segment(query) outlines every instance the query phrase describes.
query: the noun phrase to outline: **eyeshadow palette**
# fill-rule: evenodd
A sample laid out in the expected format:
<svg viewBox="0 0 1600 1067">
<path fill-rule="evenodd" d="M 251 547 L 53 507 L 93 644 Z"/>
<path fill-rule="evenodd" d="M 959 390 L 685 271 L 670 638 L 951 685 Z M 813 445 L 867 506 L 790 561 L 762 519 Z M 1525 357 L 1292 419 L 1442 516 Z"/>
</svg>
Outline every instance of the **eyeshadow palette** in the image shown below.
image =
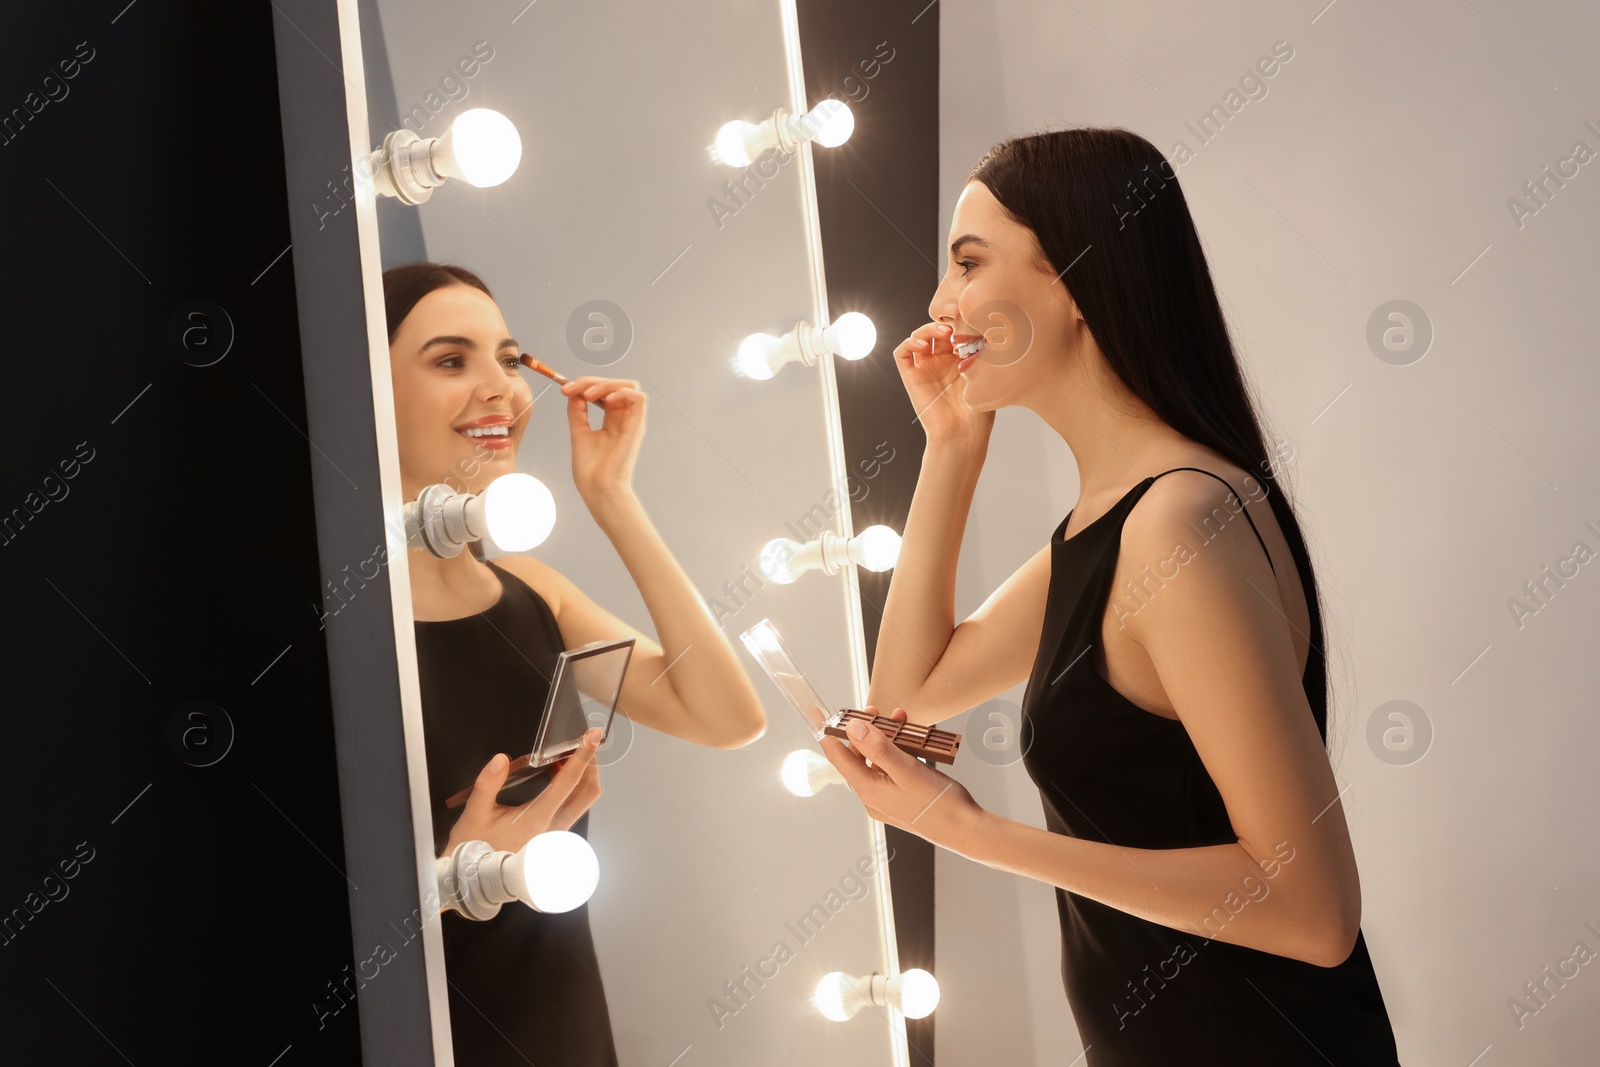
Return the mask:
<svg viewBox="0 0 1600 1067">
<path fill-rule="evenodd" d="M 958 749 L 962 735 L 921 724 L 905 722 L 855 709 L 843 709 L 824 724 L 824 733 L 831 736 L 848 739 L 846 728 L 852 721 L 864 721 L 880 729 L 896 747 L 914 756 L 942 764 L 952 764 Z"/>
</svg>

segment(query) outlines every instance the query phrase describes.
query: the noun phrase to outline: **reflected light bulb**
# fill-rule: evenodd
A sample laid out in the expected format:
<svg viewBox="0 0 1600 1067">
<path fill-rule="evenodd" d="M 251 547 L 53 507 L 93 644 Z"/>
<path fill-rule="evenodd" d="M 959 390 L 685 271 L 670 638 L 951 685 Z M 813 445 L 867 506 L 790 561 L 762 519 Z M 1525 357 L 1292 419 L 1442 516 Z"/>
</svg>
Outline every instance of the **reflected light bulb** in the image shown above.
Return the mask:
<svg viewBox="0 0 1600 1067">
<path fill-rule="evenodd" d="M 483 520 L 488 537 L 499 550 L 511 552 L 526 551 L 544 542 L 551 533 L 555 520 L 555 503 L 552 493 L 542 482 L 528 474 L 517 472 L 496 478 L 482 494 Z"/>
<path fill-rule="evenodd" d="M 825 1017 L 835 1021 L 846 1021 L 868 1004 L 891 1007 L 909 1018 L 922 1018 L 933 1012 L 939 1001 L 939 985 L 930 973 L 921 969 L 910 969 L 888 979 L 879 973 L 858 977 L 836 971 L 825 975 L 813 992 L 812 1003 Z"/>
<path fill-rule="evenodd" d="M 757 125 L 741 120 L 733 120 L 723 125 L 716 136 L 715 148 L 718 159 L 733 166 L 746 167 L 752 162 L 751 149 L 759 140 L 761 131 Z"/>
<path fill-rule="evenodd" d="M 769 334 L 758 333 L 747 336 L 739 347 L 736 363 L 739 371 L 750 378 L 758 380 L 771 379 L 787 360 L 784 340 Z"/>
<path fill-rule="evenodd" d="M 789 538 L 779 538 L 768 542 L 763 548 L 758 558 L 758 568 L 765 577 L 780 584 L 793 584 L 808 567 L 807 559 L 800 558 L 805 546 Z"/>
<path fill-rule="evenodd" d="M 850 557 L 869 571 L 880 572 L 893 568 L 896 564 L 901 545 L 901 536 L 893 529 L 884 525 L 873 525 L 861 532 L 851 543 Z"/>
<path fill-rule="evenodd" d="M 588 901 L 597 887 L 599 876 L 598 860 L 592 848 L 584 838 L 569 831 L 548 831 L 533 837 L 505 867 L 506 885 L 518 899 L 543 913 L 561 913 L 575 909 Z"/>
<path fill-rule="evenodd" d="M 830 784 L 845 784 L 845 780 L 835 767 L 826 758 L 811 750 L 800 749 L 792 752 L 785 758 L 780 771 L 780 777 L 786 789 L 796 797 L 811 797 Z"/>
<path fill-rule="evenodd" d="M 751 334 L 741 342 L 735 362 L 739 372 L 752 379 L 765 380 L 772 378 L 790 361 L 809 367 L 818 365 L 829 351 L 846 360 L 858 360 L 870 354 L 876 346 L 877 332 L 871 319 L 861 312 L 847 312 L 821 330 L 812 323 L 803 321 L 780 337 L 764 333 Z"/>
<path fill-rule="evenodd" d="M 461 113 L 439 139 L 432 151 L 433 166 L 440 174 L 457 177 L 477 187 L 493 187 L 506 181 L 517 168 L 522 152 L 520 136 L 512 122 L 499 112 L 485 108 L 475 108 Z"/>
<path fill-rule="evenodd" d="M 828 1019 L 839 1022 L 848 1021 L 858 1010 L 863 1000 L 853 987 L 851 980 L 844 972 L 836 971 L 824 975 L 815 988 L 812 998 L 813 1006 Z"/>
<path fill-rule="evenodd" d="M 871 319 L 863 313 L 852 311 L 840 316 L 823 331 L 824 342 L 829 349 L 848 361 L 860 359 L 871 353 L 876 344 L 876 329 Z"/>
</svg>

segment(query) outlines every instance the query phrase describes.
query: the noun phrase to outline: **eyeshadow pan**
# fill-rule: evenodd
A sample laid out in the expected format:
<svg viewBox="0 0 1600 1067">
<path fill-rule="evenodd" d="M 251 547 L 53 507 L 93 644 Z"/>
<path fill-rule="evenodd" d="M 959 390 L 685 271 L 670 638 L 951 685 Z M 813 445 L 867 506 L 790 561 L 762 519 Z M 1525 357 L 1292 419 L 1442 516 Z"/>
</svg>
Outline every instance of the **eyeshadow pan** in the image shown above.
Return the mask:
<svg viewBox="0 0 1600 1067">
<path fill-rule="evenodd" d="M 903 722 L 884 716 L 874 716 L 857 709 L 843 709 L 824 724 L 824 733 L 831 736 L 848 739 L 846 726 L 853 721 L 865 721 L 881 730 L 896 747 L 916 757 L 944 764 L 953 764 L 962 735 L 917 723 Z"/>
</svg>

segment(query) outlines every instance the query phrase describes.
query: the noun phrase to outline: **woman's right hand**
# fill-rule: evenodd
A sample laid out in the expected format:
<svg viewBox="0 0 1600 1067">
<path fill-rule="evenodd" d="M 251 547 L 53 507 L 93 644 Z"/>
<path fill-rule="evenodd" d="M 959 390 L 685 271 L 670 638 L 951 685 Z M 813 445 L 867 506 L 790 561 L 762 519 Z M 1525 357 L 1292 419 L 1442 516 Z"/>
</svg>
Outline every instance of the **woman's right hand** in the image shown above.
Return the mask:
<svg viewBox="0 0 1600 1067">
<path fill-rule="evenodd" d="M 994 411 L 973 411 L 964 402 L 965 383 L 957 370 L 957 360 L 950 340 L 951 328 L 947 324 L 930 322 L 917 328 L 895 350 L 895 362 L 910 399 L 930 443 L 939 440 L 965 440 L 986 443 L 994 421 Z"/>
<path fill-rule="evenodd" d="M 508 776 L 509 761 L 504 754 L 497 754 L 481 771 L 446 844 L 443 855 L 448 855 L 461 843 L 480 839 L 499 851 L 515 852 L 535 836 L 549 830 L 568 830 L 601 795 L 596 754 L 603 730 L 591 727 L 579 748 L 563 761 L 544 790 L 535 798 L 519 806 L 501 805 L 496 799 Z"/>
</svg>

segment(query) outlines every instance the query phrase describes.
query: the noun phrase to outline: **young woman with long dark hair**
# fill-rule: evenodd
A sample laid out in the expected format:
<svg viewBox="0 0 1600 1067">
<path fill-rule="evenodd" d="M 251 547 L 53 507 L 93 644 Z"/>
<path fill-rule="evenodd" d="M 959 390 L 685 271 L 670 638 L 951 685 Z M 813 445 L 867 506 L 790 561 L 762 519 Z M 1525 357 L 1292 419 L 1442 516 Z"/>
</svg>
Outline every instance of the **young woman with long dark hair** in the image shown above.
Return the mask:
<svg viewBox="0 0 1600 1067">
<path fill-rule="evenodd" d="M 413 549 L 408 555 L 436 855 L 474 839 L 514 852 L 539 832 L 563 829 L 586 835 L 589 808 L 600 794 L 594 735 L 559 768 L 502 791 L 510 757 L 527 752 L 535 713 L 545 700 L 559 652 L 597 640 L 631 635 L 637 638 L 617 710 L 636 722 L 711 748 L 738 748 L 762 735 L 766 718 L 753 684 L 695 588 L 658 535 L 632 489 L 632 474 L 645 428 L 647 397 L 633 380 L 583 376 L 561 387 L 571 436 L 573 479 L 581 497 L 635 580 L 663 643 L 659 644 L 600 607 L 559 571 L 531 555 L 512 552 L 486 562 L 478 545 L 447 560 Z M 516 454 L 530 420 L 535 396 L 519 371 L 521 351 L 481 278 L 459 266 L 419 262 L 394 267 L 383 274 L 402 494 L 411 501 L 430 483 L 476 494 L 516 467 Z M 616 1067 L 616 1052 L 586 905 L 563 914 L 542 914 L 514 903 L 482 923 L 449 911 L 441 917 L 455 1062 L 474 1067 L 536 1063 L 580 1067 Z M 444 801 L 468 784 L 474 788 L 463 810 L 450 810 Z M 589 399 L 605 408 L 601 428 L 589 427 Z"/>
<path fill-rule="evenodd" d="M 1321 603 L 1303 533 L 1269 455 L 1176 173 L 1148 141 L 1123 129 L 1083 128 L 1016 137 L 993 147 L 970 173 L 950 226 L 950 265 L 928 308 L 932 319 L 897 347 L 894 358 L 928 440 L 879 634 L 868 701 L 914 723 L 937 723 L 1025 681 L 1019 750 L 1044 804 L 1044 831 L 985 812 L 955 780 L 899 751 L 871 726 L 822 746 L 873 816 L 977 861 L 1055 885 L 1061 931 L 1063 983 L 1091 1067 L 1182 1064 L 1396 1064 L 1395 1040 L 1360 926 L 1361 887 L 1327 746 L 1327 691 Z M 953 616 L 957 555 L 997 408 L 1029 408 L 1065 440 L 1079 468 L 1080 497 L 1045 545 L 959 626 Z"/>
</svg>

